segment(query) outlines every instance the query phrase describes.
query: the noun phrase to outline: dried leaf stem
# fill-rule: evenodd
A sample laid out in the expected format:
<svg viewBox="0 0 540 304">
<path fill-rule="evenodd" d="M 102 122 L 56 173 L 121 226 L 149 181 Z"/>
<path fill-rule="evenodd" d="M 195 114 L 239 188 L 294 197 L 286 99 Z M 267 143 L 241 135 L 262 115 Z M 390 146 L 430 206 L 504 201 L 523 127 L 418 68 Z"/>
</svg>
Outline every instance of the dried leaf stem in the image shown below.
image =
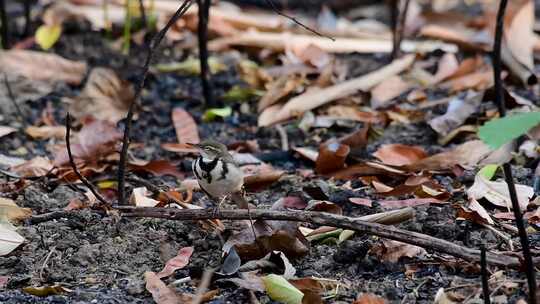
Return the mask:
<svg viewBox="0 0 540 304">
<path fill-rule="evenodd" d="M 524 222 L 517 197 L 514 181 L 512 175 L 511 166 L 508 162 L 503 165 L 503 171 L 505 176 L 505 180 L 507 184 L 518 231 L 524 259 L 524 268 L 526 273 L 529 290 L 528 300 L 529 298 L 529 304 L 536 304 L 536 283 L 535 272 Z M 503 87 L 501 76 L 502 66 L 501 51 L 503 35 L 504 17 L 508 0 L 500 0 L 500 2 L 497 14 L 495 36 L 492 56 L 493 56 L 494 85 L 495 93 L 495 102 L 497 105 L 500 116 L 504 117 L 506 113 L 506 107 L 504 98 Z"/>
<path fill-rule="evenodd" d="M 464 247 L 447 241 L 423 234 L 400 229 L 395 227 L 364 221 L 350 217 L 319 212 L 293 211 L 278 211 L 257 209 L 248 211 L 244 210 L 221 210 L 216 214 L 213 209 L 198 209 L 156 208 L 140 208 L 128 206 L 114 206 L 124 217 L 141 217 L 160 218 L 172 220 L 189 220 L 216 219 L 243 220 L 251 218 L 256 219 L 294 221 L 304 222 L 324 226 L 329 226 L 347 229 L 395 240 L 433 250 L 440 253 L 444 253 L 476 263 L 480 262 L 480 250 Z M 516 268 L 520 266 L 519 258 L 502 254 L 486 253 L 486 259 L 487 263 L 498 266 Z"/>
<path fill-rule="evenodd" d="M 143 66 L 143 70 L 141 75 L 135 86 L 135 95 L 133 100 L 130 104 L 125 123 L 126 123 L 123 138 L 118 171 L 118 201 L 120 205 L 126 205 L 126 198 L 124 186 L 125 186 L 125 175 L 127 159 L 127 153 L 130 142 L 130 133 L 132 125 L 133 115 L 135 105 L 140 96 L 146 80 L 152 58 L 155 50 L 165 35 L 168 30 L 188 9 L 192 5 L 192 0 L 184 0 L 184 1 L 162 30 L 153 37 L 149 45 L 146 60 Z"/>
<path fill-rule="evenodd" d="M 65 136 L 67 150 L 70 164 L 74 172 L 81 181 L 92 193 L 100 202 L 106 205 L 111 205 L 95 188 L 79 171 L 76 165 L 72 154 L 70 140 L 71 122 L 71 118 L 69 112 L 67 112 L 66 115 L 65 128 L 66 126 L 66 138 Z"/>
</svg>

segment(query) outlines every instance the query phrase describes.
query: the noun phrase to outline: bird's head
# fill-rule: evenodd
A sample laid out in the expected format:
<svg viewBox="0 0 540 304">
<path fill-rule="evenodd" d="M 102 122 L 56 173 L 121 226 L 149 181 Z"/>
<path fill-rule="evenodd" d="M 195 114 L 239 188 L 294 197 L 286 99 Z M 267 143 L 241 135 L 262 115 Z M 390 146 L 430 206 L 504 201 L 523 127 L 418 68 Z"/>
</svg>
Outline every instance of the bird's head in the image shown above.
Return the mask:
<svg viewBox="0 0 540 304">
<path fill-rule="evenodd" d="M 210 159 L 220 158 L 227 154 L 227 148 L 225 145 L 215 141 L 211 140 L 205 140 L 198 144 L 189 144 L 198 149 L 203 158 Z"/>
</svg>

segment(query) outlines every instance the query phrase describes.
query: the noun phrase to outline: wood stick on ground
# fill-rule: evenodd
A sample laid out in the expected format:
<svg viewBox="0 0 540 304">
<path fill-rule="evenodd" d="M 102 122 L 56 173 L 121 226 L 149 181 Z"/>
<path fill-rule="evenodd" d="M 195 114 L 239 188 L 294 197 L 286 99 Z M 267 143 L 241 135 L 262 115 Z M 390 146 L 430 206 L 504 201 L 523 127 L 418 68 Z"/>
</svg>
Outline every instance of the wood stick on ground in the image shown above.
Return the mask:
<svg viewBox="0 0 540 304">
<path fill-rule="evenodd" d="M 133 100 L 130 104 L 129 107 L 125 122 L 125 128 L 122 142 L 122 146 L 118 168 L 118 200 L 119 204 L 124 205 L 127 203 L 124 186 L 125 186 L 125 178 L 128 148 L 130 143 L 130 135 L 135 106 L 142 92 L 153 56 L 155 50 L 163 38 L 170 27 L 182 16 L 183 16 L 192 4 L 192 0 L 184 0 L 182 4 L 168 22 L 163 29 L 154 36 L 148 47 L 148 53 L 144 64 L 142 73 L 137 82 L 135 88 L 135 92 Z"/>
<path fill-rule="evenodd" d="M 508 186 L 509 194 L 517 226 L 524 259 L 524 267 L 526 274 L 529 288 L 528 293 L 529 304 L 537 304 L 536 293 L 536 282 L 535 271 L 531 254 L 525 225 L 518 200 L 510 163 L 507 162 L 503 164 L 503 170 L 506 182 Z M 502 46 L 504 23 L 504 18 L 508 0 L 501 0 L 499 6 L 497 14 L 495 36 L 493 50 L 493 60 L 494 82 L 495 96 L 494 100 L 497 105 L 500 116 L 504 117 L 506 113 L 506 107 L 504 97 L 502 80 L 501 76 L 502 68 L 501 50 Z"/>
<path fill-rule="evenodd" d="M 249 219 L 250 215 L 254 219 L 293 221 L 305 222 L 323 226 L 337 227 L 374 235 L 430 249 L 438 253 L 444 253 L 473 262 L 480 262 L 480 251 L 462 246 L 424 234 L 404 230 L 391 226 L 368 222 L 350 217 L 318 212 L 293 211 L 251 210 L 250 214 L 245 210 L 222 210 L 216 215 L 212 209 L 188 210 L 182 210 L 170 208 L 139 208 L 127 206 L 115 206 L 124 217 L 143 217 L 160 218 L 172 220 L 196 220 L 216 218 L 234 220 L 242 220 Z M 518 268 L 520 264 L 519 258 L 500 254 L 488 253 L 486 257 L 487 263 L 498 266 Z"/>
</svg>

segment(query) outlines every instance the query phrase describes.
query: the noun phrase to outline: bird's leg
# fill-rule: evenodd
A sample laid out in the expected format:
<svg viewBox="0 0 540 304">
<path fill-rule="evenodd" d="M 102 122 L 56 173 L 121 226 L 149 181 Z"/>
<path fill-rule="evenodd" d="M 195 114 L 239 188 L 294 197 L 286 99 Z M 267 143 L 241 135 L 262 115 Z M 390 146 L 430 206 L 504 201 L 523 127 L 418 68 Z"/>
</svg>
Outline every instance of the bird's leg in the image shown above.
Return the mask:
<svg viewBox="0 0 540 304">
<path fill-rule="evenodd" d="M 227 198 L 227 196 L 224 196 L 217 205 L 218 206 L 214 207 L 213 213 L 213 217 L 216 218 L 219 214 L 220 208 L 221 206 Z"/>
</svg>

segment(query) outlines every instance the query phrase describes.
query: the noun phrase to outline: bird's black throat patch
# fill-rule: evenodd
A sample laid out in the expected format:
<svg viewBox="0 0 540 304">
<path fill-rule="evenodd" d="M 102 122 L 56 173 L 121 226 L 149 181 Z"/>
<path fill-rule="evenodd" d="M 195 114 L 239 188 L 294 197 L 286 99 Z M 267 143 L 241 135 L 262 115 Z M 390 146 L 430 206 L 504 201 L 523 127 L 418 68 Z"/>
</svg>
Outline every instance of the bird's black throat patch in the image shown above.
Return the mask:
<svg viewBox="0 0 540 304">
<path fill-rule="evenodd" d="M 203 172 L 203 178 L 205 178 L 209 184 L 210 183 L 212 182 L 212 176 L 211 171 L 215 169 L 218 163 L 219 159 L 220 158 L 216 158 L 209 162 L 204 162 L 204 160 L 201 155 L 197 161 L 197 164 Z"/>
</svg>

